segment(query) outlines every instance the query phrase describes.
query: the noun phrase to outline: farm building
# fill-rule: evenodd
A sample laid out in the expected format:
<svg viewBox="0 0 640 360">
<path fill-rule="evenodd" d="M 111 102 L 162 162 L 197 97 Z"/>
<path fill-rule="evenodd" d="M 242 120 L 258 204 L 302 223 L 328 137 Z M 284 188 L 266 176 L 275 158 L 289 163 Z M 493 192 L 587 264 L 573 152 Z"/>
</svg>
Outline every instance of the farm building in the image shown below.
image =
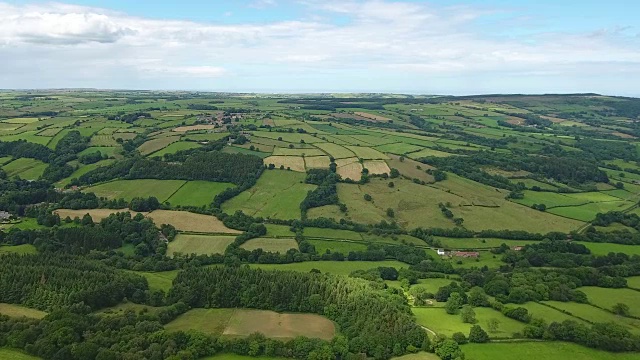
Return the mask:
<svg viewBox="0 0 640 360">
<path fill-rule="evenodd" d="M 448 255 L 447 254 L 447 252 L 443 249 L 437 249 L 437 255 L 442 256 Z"/>
</svg>

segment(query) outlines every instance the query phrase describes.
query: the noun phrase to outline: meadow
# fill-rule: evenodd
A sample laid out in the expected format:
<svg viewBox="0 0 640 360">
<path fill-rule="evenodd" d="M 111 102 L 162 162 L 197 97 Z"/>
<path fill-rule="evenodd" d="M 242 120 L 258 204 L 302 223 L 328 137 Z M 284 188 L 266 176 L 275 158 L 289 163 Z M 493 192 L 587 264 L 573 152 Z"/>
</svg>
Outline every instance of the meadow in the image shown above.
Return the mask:
<svg viewBox="0 0 640 360">
<path fill-rule="evenodd" d="M 33 356 L 29 355 L 20 350 L 16 350 L 14 349 L 4 347 L 0 347 L 0 360 L 37 360 L 40 358 Z"/>
<path fill-rule="evenodd" d="M 240 231 L 228 228 L 219 220 L 213 216 L 193 213 L 185 211 L 159 210 L 156 210 L 148 214 L 148 217 L 152 219 L 156 225 L 167 224 L 171 224 L 178 230 L 186 232 L 222 234 L 239 234 Z"/>
<path fill-rule="evenodd" d="M 640 292 L 629 289 L 608 289 L 604 288 L 587 286 L 578 289 L 582 291 L 587 295 L 589 302 L 604 309 L 610 310 L 618 303 L 623 303 L 629 306 L 631 315 L 638 317 L 640 317 Z"/>
<path fill-rule="evenodd" d="M 41 161 L 33 159 L 25 158 L 20 158 L 12 161 L 2 166 L 2 169 L 6 172 L 8 177 L 12 177 L 16 176 L 26 180 L 37 180 L 43 173 L 47 165 Z"/>
<path fill-rule="evenodd" d="M 233 337 L 244 337 L 256 332 L 262 333 L 268 337 L 278 339 L 289 339 L 299 336 L 304 336 L 329 340 L 334 336 L 336 330 L 333 322 L 321 316 L 312 314 L 287 314 L 264 310 L 242 309 L 192 309 L 164 326 L 169 331 L 181 331 L 195 329 L 209 334 Z"/>
<path fill-rule="evenodd" d="M 437 307 L 413 307 L 412 312 L 416 315 L 417 323 L 432 330 L 437 333 L 449 337 L 458 331 L 468 335 L 471 328 L 474 324 L 464 323 L 459 315 L 453 315 L 447 314 L 443 308 Z M 499 312 L 490 308 L 473 308 L 476 314 L 477 324 L 487 331 L 491 338 L 508 338 L 513 337 L 513 334 L 521 332 L 524 328 L 525 324 L 504 316 Z M 488 323 L 490 319 L 496 319 L 500 322 L 497 330 L 494 334 L 488 330 Z"/>
<path fill-rule="evenodd" d="M 294 219 L 300 217 L 300 204 L 305 197 L 308 191 L 313 190 L 316 186 L 303 183 L 305 175 L 296 172 L 277 170 L 265 171 L 254 186 L 228 201 L 222 205 L 222 209 L 227 213 L 231 214 L 241 209 L 246 214 L 254 216 L 270 217 L 282 219 Z"/>
<path fill-rule="evenodd" d="M 178 234 L 174 240 L 169 243 L 167 250 L 167 254 L 181 253 L 186 255 L 191 254 L 204 254 L 208 255 L 215 254 L 223 254 L 228 245 L 234 241 L 235 237 L 231 236 L 219 236 L 190 234 Z"/>
<path fill-rule="evenodd" d="M 524 360 L 564 360 L 568 359 L 591 360 L 637 360 L 639 355 L 630 353 L 613 353 L 592 349 L 574 344 L 562 342 L 514 342 L 512 343 L 467 344 L 462 346 L 462 350 L 468 359 L 479 360 L 509 360 L 513 359 Z"/>
<path fill-rule="evenodd" d="M 0 303 L 0 314 L 5 315 L 11 317 L 23 317 L 36 319 L 40 319 L 44 318 L 47 314 L 46 312 L 17 305 L 14 304 Z"/>
<path fill-rule="evenodd" d="M 215 196 L 226 189 L 235 187 L 236 185 L 229 183 L 202 181 L 187 181 L 174 192 L 166 201 L 174 206 L 195 206 L 197 207 L 210 205 Z"/>
<path fill-rule="evenodd" d="M 122 198 L 128 201 L 135 197 L 146 197 L 155 196 L 161 203 L 170 198 L 179 188 L 185 184 L 185 180 L 166 180 L 144 179 L 138 179 L 136 180 L 116 180 L 82 189 L 85 192 L 92 192 L 100 197 L 104 197 L 108 199 L 113 199 Z"/>
<path fill-rule="evenodd" d="M 247 250 L 252 251 L 258 249 L 262 249 L 268 252 L 278 252 L 283 254 L 292 249 L 298 249 L 298 245 L 296 241 L 292 238 L 254 238 L 245 242 L 241 247 Z"/>
<path fill-rule="evenodd" d="M 251 264 L 250 267 L 260 268 L 267 270 L 276 270 L 291 271 L 308 272 L 314 269 L 316 269 L 323 273 L 329 273 L 337 275 L 343 275 L 347 276 L 357 270 L 366 270 L 381 267 L 407 268 L 408 264 L 393 260 L 388 260 L 384 261 L 317 261 L 296 263 L 284 264 Z"/>
</svg>

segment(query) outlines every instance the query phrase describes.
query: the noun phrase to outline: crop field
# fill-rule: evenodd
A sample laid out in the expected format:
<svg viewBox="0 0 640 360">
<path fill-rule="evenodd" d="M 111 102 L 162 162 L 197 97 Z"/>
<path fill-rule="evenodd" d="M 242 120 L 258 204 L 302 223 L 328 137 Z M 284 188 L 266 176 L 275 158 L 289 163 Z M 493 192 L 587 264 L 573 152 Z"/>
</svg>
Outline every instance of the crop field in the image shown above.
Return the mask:
<svg viewBox="0 0 640 360">
<path fill-rule="evenodd" d="M 18 305 L 14 304 L 0 303 L 0 315 L 4 315 L 15 318 L 19 317 L 23 317 L 37 319 L 41 319 L 47 315 L 47 313 L 39 310 L 33 309 Z"/>
<path fill-rule="evenodd" d="M 36 180 L 41 176 L 45 169 L 48 165 L 39 160 L 27 158 L 20 158 L 12 161 L 2 166 L 2 169 L 6 172 L 8 177 L 12 177 L 17 176 L 26 180 Z"/>
<path fill-rule="evenodd" d="M 418 324 L 426 327 L 440 334 L 450 337 L 454 333 L 461 332 L 468 336 L 469 331 L 473 324 L 463 323 L 460 315 L 449 315 L 443 308 L 435 307 L 430 308 L 424 307 L 415 307 L 411 309 L 416 316 Z M 501 313 L 491 308 L 473 308 L 476 314 L 477 324 L 487 331 L 490 337 L 497 337 L 499 338 L 512 337 L 514 333 L 524 330 L 525 324 L 512 319 L 505 316 Z M 490 319 L 495 319 L 499 320 L 500 324 L 496 332 L 492 333 L 487 330 L 488 326 L 487 324 Z"/>
<path fill-rule="evenodd" d="M 20 350 L 16 350 L 14 349 L 4 347 L 0 347 L 0 360 L 37 360 L 40 358 L 33 356 L 29 355 Z"/>
<path fill-rule="evenodd" d="M 81 209 L 77 210 L 67 209 L 58 209 L 53 212 L 57 214 L 64 220 L 67 216 L 73 219 L 77 217 L 81 219 L 85 214 L 89 214 L 92 218 L 94 222 L 98 222 L 112 214 L 119 212 L 131 212 L 130 210 L 125 208 L 126 209 Z M 132 216 L 134 216 L 136 212 L 132 212 Z"/>
<path fill-rule="evenodd" d="M 630 314 L 637 317 L 640 317 L 640 292 L 629 289 L 611 289 L 587 286 L 587 287 L 578 288 L 586 294 L 589 302 L 599 307 L 610 310 L 618 303 L 622 303 L 628 305 L 630 309 Z"/>
<path fill-rule="evenodd" d="M 204 255 L 219 254 L 223 254 L 229 244 L 233 243 L 235 236 L 217 236 L 207 235 L 185 234 L 178 234 L 174 240 L 169 243 L 167 250 L 167 254 L 173 255 L 175 253 Z"/>
<path fill-rule="evenodd" d="M 637 354 L 627 353 L 614 353 L 597 350 L 570 343 L 560 342 L 530 342 L 494 343 L 485 344 L 467 344 L 462 346 L 462 350 L 468 359 L 479 360 L 509 360 L 513 359 L 524 360 L 565 360 L 569 359 L 584 360 L 638 360 Z"/>
<path fill-rule="evenodd" d="M 361 179 L 363 167 L 360 163 L 356 161 L 353 161 L 340 166 L 339 162 L 335 162 L 338 166 L 336 172 L 339 175 L 344 179 L 350 179 L 355 181 L 359 181 Z"/>
<path fill-rule="evenodd" d="M 357 146 L 347 146 L 347 148 L 353 152 L 357 157 L 367 160 L 383 159 L 388 159 L 388 156 L 374 149 L 369 147 Z"/>
<path fill-rule="evenodd" d="M 305 165 L 304 158 L 296 156 L 270 156 L 264 159 L 264 164 L 267 165 L 273 164 L 276 169 L 286 169 L 298 172 L 305 172 Z"/>
<path fill-rule="evenodd" d="M 238 210 L 254 216 L 271 217 L 285 219 L 294 219 L 300 217 L 300 204 L 306 196 L 307 192 L 314 189 L 315 185 L 303 184 L 305 174 L 290 171 L 272 170 L 268 170 L 263 173 L 256 185 L 223 204 L 222 209 L 227 213 L 231 214 Z"/>
<path fill-rule="evenodd" d="M 207 206 L 213 201 L 214 197 L 226 189 L 235 187 L 236 185 L 229 183 L 202 181 L 188 181 L 176 191 L 166 201 L 175 206 Z"/>
<path fill-rule="evenodd" d="M 228 228 L 219 220 L 213 216 L 193 213 L 184 211 L 160 210 L 156 210 L 148 214 L 148 217 L 152 219 L 156 225 L 167 224 L 171 224 L 178 230 L 188 232 L 203 233 L 226 234 L 238 234 L 240 231 Z"/>
<path fill-rule="evenodd" d="M 160 150 L 150 154 L 149 157 L 154 157 L 156 156 L 161 157 L 167 154 L 173 154 L 177 152 L 182 150 L 186 150 L 196 148 L 202 146 L 199 144 L 194 142 L 180 141 L 171 143 L 171 144 Z"/>
<path fill-rule="evenodd" d="M 390 170 L 389 166 L 384 161 L 380 160 L 368 160 L 363 162 L 363 167 L 369 170 L 369 174 L 376 175 L 389 174 Z"/>
<path fill-rule="evenodd" d="M 318 261 L 283 264 L 251 264 L 250 267 L 260 268 L 267 270 L 282 270 L 291 271 L 308 272 L 314 269 L 320 270 L 323 273 L 329 273 L 337 275 L 344 275 L 346 276 L 357 270 L 366 270 L 381 267 L 393 267 L 397 269 L 404 268 L 408 268 L 407 264 L 398 261 L 390 260 L 384 261 Z"/>
<path fill-rule="evenodd" d="M 171 197 L 186 181 L 180 180 L 166 180 L 144 179 L 138 179 L 136 180 L 117 180 L 93 186 L 83 189 L 84 192 L 92 192 L 100 197 L 104 197 L 108 199 L 114 199 L 123 198 L 128 201 L 135 197 L 147 197 L 154 196 L 162 203 Z"/>
<path fill-rule="evenodd" d="M 319 149 L 309 149 L 305 148 L 301 149 L 293 148 L 282 148 L 276 147 L 273 151 L 273 156 L 300 156 L 304 157 L 309 156 L 322 156 L 327 154 Z"/>
<path fill-rule="evenodd" d="M 330 164 L 330 158 L 327 156 L 314 156 L 312 157 L 306 157 L 304 158 L 305 164 L 305 168 L 307 169 L 320 168 L 329 168 Z"/>
<path fill-rule="evenodd" d="M 292 249 L 298 249 L 298 245 L 296 241 L 292 238 L 254 238 L 245 242 L 241 247 L 249 251 L 257 249 L 262 249 L 267 252 L 278 252 L 283 254 Z"/>
<path fill-rule="evenodd" d="M 319 315 L 309 314 L 287 314 L 264 310 L 242 309 L 192 309 L 164 326 L 169 331 L 176 331 L 194 329 L 213 335 L 235 337 L 245 337 L 253 333 L 258 332 L 275 339 L 290 339 L 299 336 L 329 340 L 333 337 L 336 331 L 335 326 L 331 321 Z"/>
</svg>

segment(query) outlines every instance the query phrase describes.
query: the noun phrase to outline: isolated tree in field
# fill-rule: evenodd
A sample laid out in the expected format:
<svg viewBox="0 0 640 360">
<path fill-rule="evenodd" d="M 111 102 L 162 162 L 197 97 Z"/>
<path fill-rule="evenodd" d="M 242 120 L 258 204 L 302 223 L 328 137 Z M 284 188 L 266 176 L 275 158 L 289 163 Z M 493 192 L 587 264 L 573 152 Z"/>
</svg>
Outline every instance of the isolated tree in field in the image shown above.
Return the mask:
<svg viewBox="0 0 640 360">
<path fill-rule="evenodd" d="M 489 306 L 489 302 L 488 297 L 485 292 L 483 288 L 476 286 L 471 289 L 469 294 L 468 301 L 471 306 L 480 307 L 484 307 Z"/>
<path fill-rule="evenodd" d="M 468 341 L 465 335 L 461 332 L 457 332 L 452 335 L 452 339 L 458 343 L 458 344 L 463 345 L 461 344 L 466 344 Z"/>
<path fill-rule="evenodd" d="M 364 200 L 367 201 L 372 201 L 372 199 L 371 195 L 367 194 L 364 194 Z"/>
<path fill-rule="evenodd" d="M 489 337 L 487 333 L 478 325 L 474 325 L 471 329 L 469 335 L 469 342 L 476 343 L 485 343 L 489 341 Z"/>
<path fill-rule="evenodd" d="M 495 318 L 492 318 L 488 320 L 488 328 L 490 332 L 494 333 L 498 331 L 499 326 L 500 322 L 499 320 Z"/>
<path fill-rule="evenodd" d="M 395 186 L 394 182 L 389 182 L 388 185 L 389 188 L 393 188 Z"/>
<path fill-rule="evenodd" d="M 389 175 L 391 178 L 395 178 L 399 177 L 400 174 L 398 170 L 394 168 L 393 167 L 390 171 L 390 175 Z"/>
<path fill-rule="evenodd" d="M 461 311 L 461 317 L 463 322 L 472 324 L 476 323 L 476 314 L 472 307 L 468 305 L 464 306 Z"/>
<path fill-rule="evenodd" d="M 460 307 L 462 306 L 463 302 L 461 295 L 457 292 L 452 292 L 454 293 L 451 293 L 445 305 L 445 309 L 448 314 L 457 314 L 459 310 Z"/>
<path fill-rule="evenodd" d="M 392 208 L 388 208 L 386 211 L 386 215 L 389 217 L 393 218 L 395 215 L 395 213 L 393 209 Z"/>
<path fill-rule="evenodd" d="M 623 316 L 628 316 L 629 314 L 630 309 L 628 305 L 623 303 L 616 303 L 612 308 L 612 310 L 615 314 Z"/>
</svg>

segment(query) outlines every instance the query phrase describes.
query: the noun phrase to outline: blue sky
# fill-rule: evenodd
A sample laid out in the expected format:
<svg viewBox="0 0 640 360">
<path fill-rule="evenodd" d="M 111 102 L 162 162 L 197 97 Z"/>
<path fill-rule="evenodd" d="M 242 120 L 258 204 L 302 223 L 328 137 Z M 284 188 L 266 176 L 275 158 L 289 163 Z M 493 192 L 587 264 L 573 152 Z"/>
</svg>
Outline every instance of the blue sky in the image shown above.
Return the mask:
<svg viewBox="0 0 640 360">
<path fill-rule="evenodd" d="M 636 83 L 640 76 L 640 28 L 637 24 L 640 2 L 614 0 L 606 1 L 537 1 L 473 0 L 455 1 L 315 0 L 173 1 L 77 0 L 54 2 L 0 0 L 0 87 L 12 88 L 89 87 L 99 88 L 170 89 L 252 92 L 384 92 L 440 94 L 588 92 L 633 96 L 640 96 Z"/>
</svg>

